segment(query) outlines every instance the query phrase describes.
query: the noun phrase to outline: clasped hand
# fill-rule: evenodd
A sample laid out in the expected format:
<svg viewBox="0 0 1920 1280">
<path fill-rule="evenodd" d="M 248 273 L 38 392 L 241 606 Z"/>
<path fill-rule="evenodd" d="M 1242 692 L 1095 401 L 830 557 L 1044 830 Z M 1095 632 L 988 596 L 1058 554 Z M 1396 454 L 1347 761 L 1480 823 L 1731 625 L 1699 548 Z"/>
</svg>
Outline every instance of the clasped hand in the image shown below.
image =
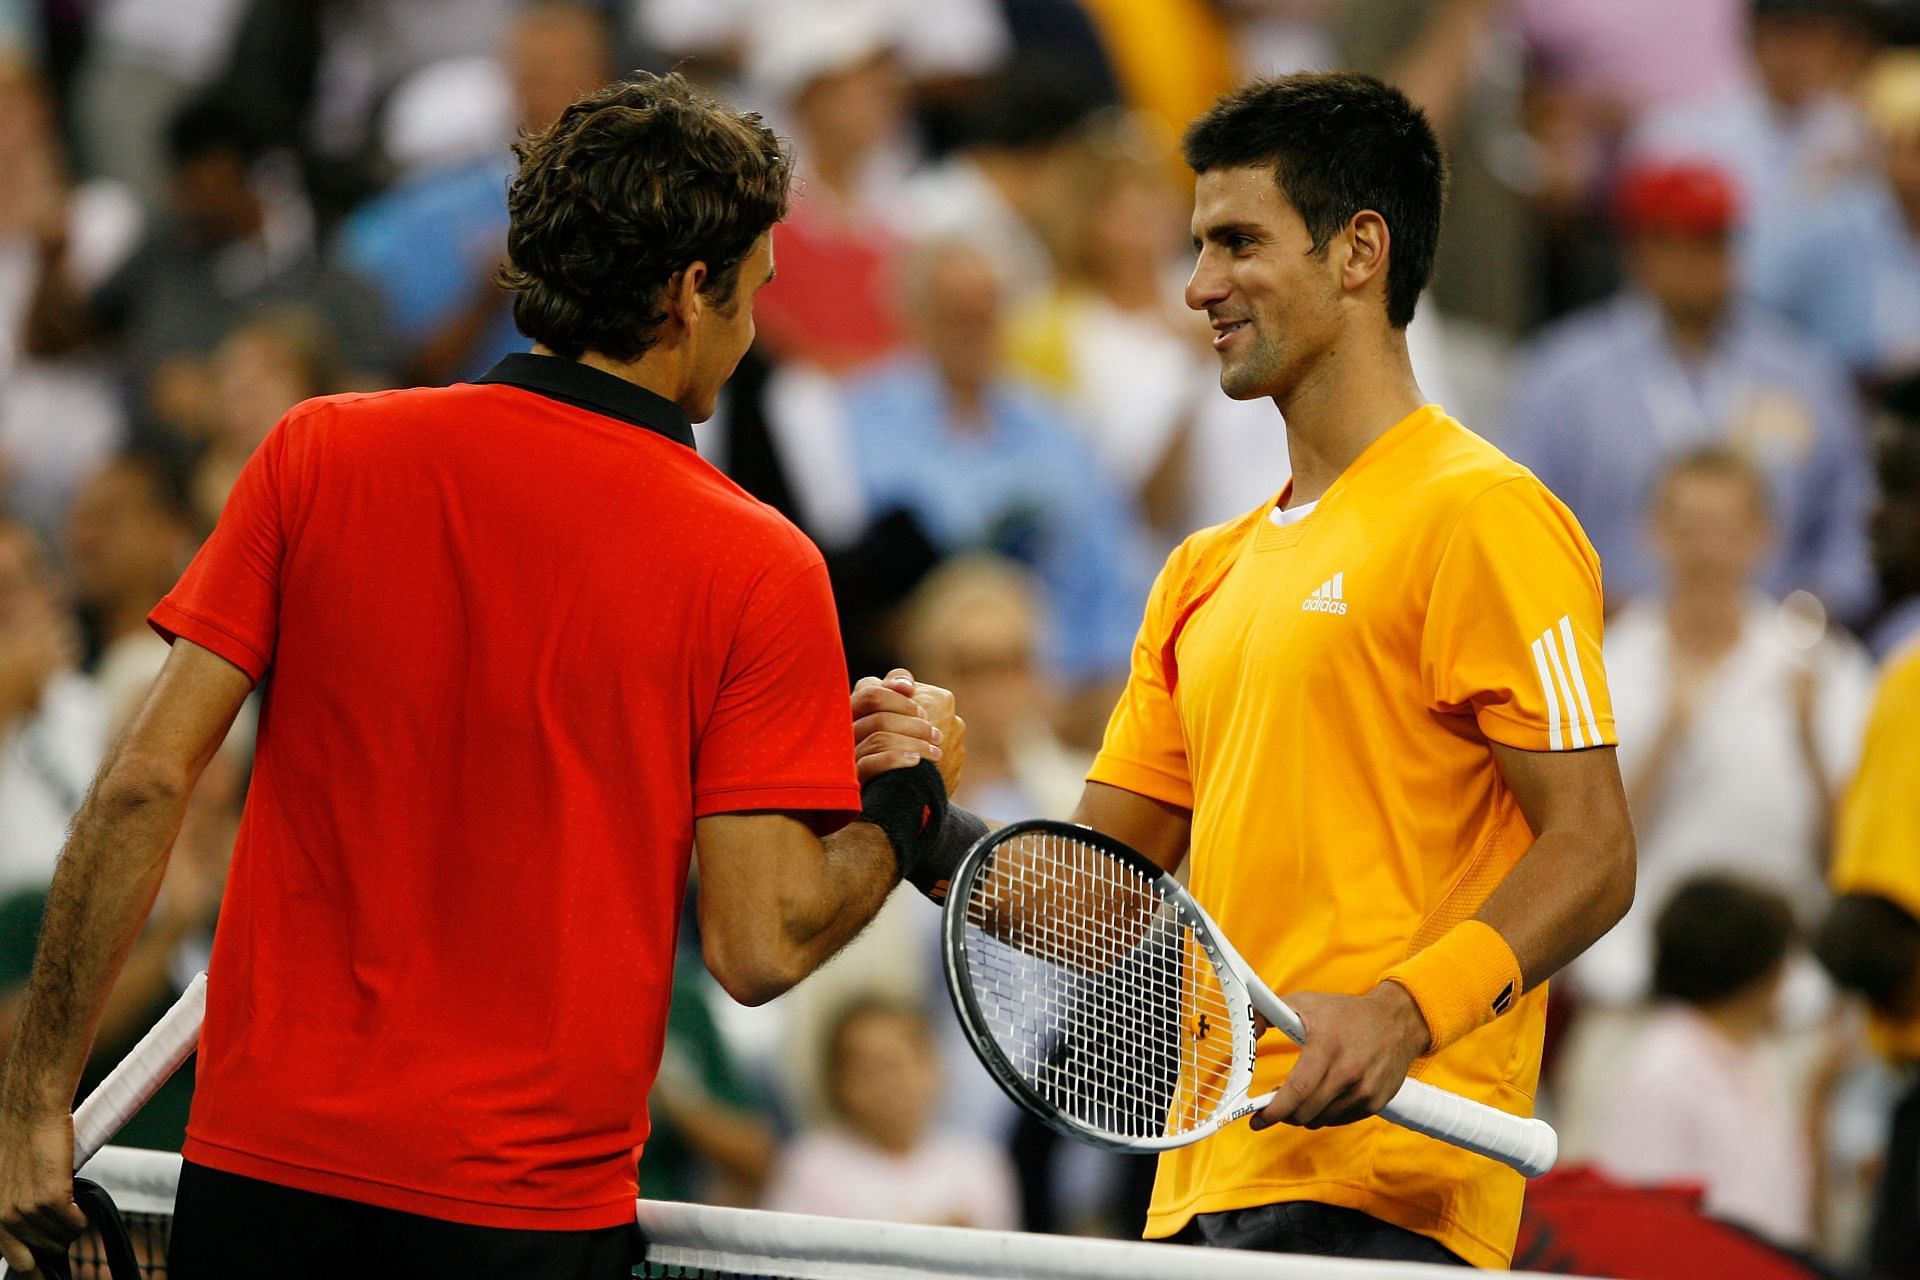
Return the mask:
<svg viewBox="0 0 1920 1280">
<path fill-rule="evenodd" d="M 1413 1063 L 1430 1048 L 1430 1034 L 1417 1006 L 1403 987 L 1385 981 L 1362 996 L 1298 993 L 1285 997 L 1306 1028 L 1305 1042 L 1293 1069 L 1270 1103 L 1250 1119 L 1255 1130 L 1282 1123 L 1313 1129 L 1351 1123 L 1379 1113 L 1401 1088 Z M 1264 1019 L 1256 1019 L 1262 1033 L 1268 1028 Z"/>
</svg>

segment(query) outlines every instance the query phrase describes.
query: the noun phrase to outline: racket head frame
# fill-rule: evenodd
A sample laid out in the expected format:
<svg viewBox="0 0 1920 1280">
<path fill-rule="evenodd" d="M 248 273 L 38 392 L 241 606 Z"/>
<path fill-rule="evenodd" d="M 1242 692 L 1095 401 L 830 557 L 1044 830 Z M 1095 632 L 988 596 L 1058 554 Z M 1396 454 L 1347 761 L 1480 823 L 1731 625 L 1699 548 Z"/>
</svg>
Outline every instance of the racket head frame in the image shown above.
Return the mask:
<svg viewBox="0 0 1920 1280">
<path fill-rule="evenodd" d="M 1264 1105 L 1270 1096 L 1249 1100 L 1255 1061 L 1254 1001 L 1243 979 L 1245 967 L 1185 888 L 1161 868 L 1121 842 L 1088 826 L 1046 819 L 1033 819 L 1010 824 L 988 833 L 967 852 L 955 874 L 943 909 L 942 949 L 949 996 L 967 1039 L 1003 1091 L 1031 1116 L 1064 1136 L 1108 1150 L 1133 1154 L 1160 1151 L 1193 1144 Z M 1200 1124 L 1171 1135 L 1148 1137 L 1120 1134 L 1069 1116 L 1039 1092 L 1004 1051 L 977 996 L 968 944 L 967 906 L 977 880 L 989 871 L 995 854 L 1007 845 L 1031 835 L 1070 839 L 1111 857 L 1149 884 L 1189 930 L 1192 940 L 1213 967 L 1229 1012 L 1231 1046 L 1228 1075 L 1220 1093 L 1220 1105 Z"/>
</svg>

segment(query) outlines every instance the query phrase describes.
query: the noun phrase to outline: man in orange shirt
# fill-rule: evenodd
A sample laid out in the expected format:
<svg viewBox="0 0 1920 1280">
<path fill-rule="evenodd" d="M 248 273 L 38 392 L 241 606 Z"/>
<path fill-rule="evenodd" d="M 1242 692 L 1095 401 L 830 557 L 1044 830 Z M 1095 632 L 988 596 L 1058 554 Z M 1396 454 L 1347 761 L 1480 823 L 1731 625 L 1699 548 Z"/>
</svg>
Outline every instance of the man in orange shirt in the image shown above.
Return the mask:
<svg viewBox="0 0 1920 1280">
<path fill-rule="evenodd" d="M 1532 475 L 1425 400 L 1411 373 L 1404 333 L 1435 256 L 1446 167 L 1428 122 L 1401 94 L 1366 76 L 1334 73 L 1254 83 L 1226 96 L 1188 130 L 1184 151 L 1197 177 L 1190 307 L 1209 313 L 1227 395 L 1272 398 L 1284 419 L 1295 473 L 1273 502 L 1185 541 L 1154 587 L 1124 691 L 1075 816 L 1170 869 L 1186 863 L 1191 889 L 1257 971 L 1301 1013 L 1309 1034 L 1301 1051 L 1274 1034 L 1263 1038 L 1254 1087 L 1281 1089 L 1254 1121 L 1162 1156 L 1146 1234 L 1228 1246 L 1501 1267 L 1510 1262 L 1524 1183 L 1505 1167 L 1376 1118 L 1408 1074 L 1514 1113 L 1529 1113 L 1540 1063 L 1546 979 L 1612 925 L 1632 901 L 1633 851 L 1601 655 L 1602 598 L 1599 562 L 1572 515 Z M 915 733 L 902 702 L 904 737 L 863 741 L 866 769 L 901 763 Z"/>
</svg>

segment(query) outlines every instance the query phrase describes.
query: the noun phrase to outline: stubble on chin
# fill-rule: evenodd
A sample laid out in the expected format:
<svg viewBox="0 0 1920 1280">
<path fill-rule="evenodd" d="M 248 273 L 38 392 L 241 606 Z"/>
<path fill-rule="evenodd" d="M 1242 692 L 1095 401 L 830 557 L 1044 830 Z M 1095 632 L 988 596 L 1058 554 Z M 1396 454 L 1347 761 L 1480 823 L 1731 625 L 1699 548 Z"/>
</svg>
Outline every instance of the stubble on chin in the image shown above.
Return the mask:
<svg viewBox="0 0 1920 1280">
<path fill-rule="evenodd" d="M 1220 385 L 1224 394 L 1234 400 L 1252 400 L 1271 394 L 1268 387 L 1271 371 L 1277 363 L 1270 351 L 1257 347 L 1241 360 L 1234 363 L 1223 362 L 1220 374 Z"/>
</svg>

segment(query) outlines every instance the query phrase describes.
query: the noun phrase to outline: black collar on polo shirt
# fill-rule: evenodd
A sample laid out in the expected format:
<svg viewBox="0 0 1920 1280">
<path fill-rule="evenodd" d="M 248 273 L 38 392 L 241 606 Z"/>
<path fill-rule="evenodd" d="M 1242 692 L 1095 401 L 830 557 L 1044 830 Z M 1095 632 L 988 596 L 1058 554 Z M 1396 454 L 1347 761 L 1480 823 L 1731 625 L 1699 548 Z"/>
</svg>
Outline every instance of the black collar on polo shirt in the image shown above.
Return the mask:
<svg viewBox="0 0 1920 1280">
<path fill-rule="evenodd" d="M 582 409 L 598 413 L 659 434 L 690 448 L 695 444 L 690 418 L 680 406 L 653 392 L 611 374 L 571 359 L 523 352 L 506 355 L 477 382 L 512 385 Z"/>
</svg>

